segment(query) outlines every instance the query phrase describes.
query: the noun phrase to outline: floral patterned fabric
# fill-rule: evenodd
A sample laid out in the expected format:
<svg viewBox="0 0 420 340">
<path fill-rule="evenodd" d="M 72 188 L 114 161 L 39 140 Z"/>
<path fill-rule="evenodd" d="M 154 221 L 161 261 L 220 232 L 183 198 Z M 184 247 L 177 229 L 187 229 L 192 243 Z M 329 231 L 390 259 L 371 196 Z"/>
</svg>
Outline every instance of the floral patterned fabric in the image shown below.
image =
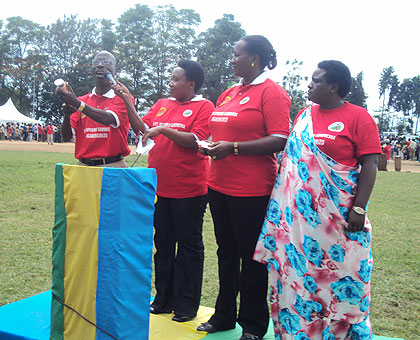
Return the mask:
<svg viewBox="0 0 420 340">
<path fill-rule="evenodd" d="M 348 339 L 371 339 L 372 335 L 369 317 L 370 279 L 373 262 L 371 252 L 371 226 L 367 217 L 363 231 L 357 232 L 345 232 L 346 218 L 353 204 L 357 186 L 360 167 L 354 168 L 338 163 L 320 151 L 316 145 L 313 136 L 311 110 L 309 106 L 298 118 L 289 138 L 270 200 L 265 219 L 254 256 L 255 261 L 267 263 L 270 273 L 270 299 L 276 339 L 308 340 L 325 339 L 331 340 Z"/>
</svg>

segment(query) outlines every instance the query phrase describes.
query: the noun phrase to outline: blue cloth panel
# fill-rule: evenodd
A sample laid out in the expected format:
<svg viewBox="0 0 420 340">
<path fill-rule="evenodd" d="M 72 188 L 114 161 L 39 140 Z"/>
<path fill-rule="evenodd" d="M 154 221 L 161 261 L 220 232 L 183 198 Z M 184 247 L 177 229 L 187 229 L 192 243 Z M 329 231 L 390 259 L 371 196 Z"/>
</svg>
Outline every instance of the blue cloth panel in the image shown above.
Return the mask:
<svg viewBox="0 0 420 340">
<path fill-rule="evenodd" d="M 100 217 L 98 233 L 99 250 L 97 291 L 96 302 L 97 325 L 118 339 L 137 340 L 148 339 L 149 331 L 149 311 L 152 268 L 154 202 L 156 187 L 156 173 L 154 169 L 136 168 L 121 169 L 109 168 L 104 168 L 102 182 L 100 205 Z M 110 340 L 109 336 L 97 329 L 97 340 Z"/>
</svg>

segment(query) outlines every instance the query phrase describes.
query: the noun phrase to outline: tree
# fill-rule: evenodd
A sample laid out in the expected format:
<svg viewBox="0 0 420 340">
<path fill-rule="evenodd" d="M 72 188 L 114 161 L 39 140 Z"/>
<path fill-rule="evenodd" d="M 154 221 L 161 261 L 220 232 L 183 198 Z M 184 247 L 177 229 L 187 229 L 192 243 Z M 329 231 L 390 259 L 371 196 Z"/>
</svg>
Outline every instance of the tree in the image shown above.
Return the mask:
<svg viewBox="0 0 420 340">
<path fill-rule="evenodd" d="M 118 24 L 116 28 L 116 32 L 118 41 L 118 47 L 116 51 L 120 61 L 118 65 L 119 68 L 129 81 L 127 85 L 131 88 L 131 92 L 135 98 L 135 104 L 138 108 L 141 102 L 139 98 L 144 98 L 145 93 L 151 90 L 152 85 L 148 83 L 147 79 L 145 75 L 148 70 L 148 66 L 151 55 L 149 53 L 153 46 L 153 42 L 151 38 L 153 32 L 152 28 L 153 24 L 153 12 L 148 6 L 137 4 L 132 8 L 123 13 L 118 19 Z"/>
<path fill-rule="evenodd" d="M 244 36 L 245 32 L 241 27 L 240 23 L 234 21 L 234 16 L 229 14 L 224 14 L 222 18 L 215 21 L 215 26 L 200 34 L 196 42 L 197 46 L 197 61 L 203 66 L 206 75 L 203 87 L 204 96 L 215 104 L 220 95 L 228 86 L 228 85 L 234 78 L 233 70 L 230 64 L 230 60 L 232 55 L 234 44 Z"/>
<path fill-rule="evenodd" d="M 379 118 L 379 131 L 381 134 L 384 130 L 384 113 L 387 113 L 389 116 L 389 109 L 395 97 L 396 88 L 398 87 L 398 79 L 394 72 L 394 68 L 392 66 L 383 69 L 379 83 L 379 98 L 383 98 L 381 110 L 381 115 L 377 118 Z M 386 106 L 385 104 L 386 98 L 388 98 L 388 102 Z M 392 94 L 392 96 L 389 95 Z"/>
<path fill-rule="evenodd" d="M 69 17 L 65 16 L 46 28 L 45 40 L 43 47 L 44 55 L 48 56 L 43 63 L 45 70 L 43 80 L 40 85 L 41 87 L 41 99 L 37 116 L 52 121 L 61 121 L 62 114 L 61 103 L 55 95 L 54 79 L 62 78 L 69 83 L 77 96 L 90 92 L 94 84 L 91 71 L 92 69 L 91 62 L 95 54 L 100 51 L 101 43 L 100 25 L 99 21 L 90 19 L 84 20 L 78 20 L 74 14 Z"/>
<path fill-rule="evenodd" d="M 308 81 L 308 76 L 301 76 L 300 73 L 302 69 L 303 62 L 295 59 L 291 62 L 286 60 L 286 66 L 289 68 L 286 74 L 283 78 L 282 85 L 289 95 L 291 102 L 290 117 L 292 121 L 293 121 L 299 112 L 301 110 L 305 107 L 307 102 L 307 98 L 306 91 L 302 90 L 301 85 L 302 80 Z"/>
<path fill-rule="evenodd" d="M 101 25 L 101 40 L 100 44 L 101 46 L 101 50 L 112 51 L 114 50 L 117 42 L 117 37 L 113 29 L 114 25 L 114 24 L 111 20 L 103 19 L 100 21 Z"/>
<path fill-rule="evenodd" d="M 157 7 L 153 19 L 153 46 L 150 52 L 150 63 L 147 75 L 149 84 L 154 84 L 146 99 L 152 104 L 167 94 L 168 84 L 169 84 L 172 70 L 180 59 L 191 59 L 195 52 L 195 47 L 193 44 L 195 37 L 195 28 L 201 21 L 200 16 L 193 10 L 182 9 L 178 11 L 171 5 Z"/>
<path fill-rule="evenodd" d="M 41 26 L 31 21 L 23 19 L 19 16 L 9 18 L 2 35 L 2 58 L 4 77 L 4 85 L 8 90 L 8 95 L 14 99 L 15 104 L 20 112 L 28 116 L 31 108 L 31 96 L 32 84 L 34 80 L 34 70 L 36 55 L 39 55 L 39 47 L 41 44 L 41 34 L 42 30 Z M 3 44 L 7 42 L 7 49 Z"/>
<path fill-rule="evenodd" d="M 5 33 L 4 28 L 3 21 L 0 20 L 0 105 L 2 105 L 6 102 L 9 97 L 9 91 L 5 83 L 6 74 L 5 71 L 5 54 L 8 50 L 8 46 L 7 41 L 5 37 Z"/>
<path fill-rule="evenodd" d="M 363 107 L 367 110 L 366 99 L 368 98 L 366 94 L 365 93 L 362 82 L 363 82 L 363 72 L 360 72 L 354 79 L 352 76 L 352 82 L 350 90 L 348 94 L 345 99 L 349 102 L 356 105 Z"/>
</svg>

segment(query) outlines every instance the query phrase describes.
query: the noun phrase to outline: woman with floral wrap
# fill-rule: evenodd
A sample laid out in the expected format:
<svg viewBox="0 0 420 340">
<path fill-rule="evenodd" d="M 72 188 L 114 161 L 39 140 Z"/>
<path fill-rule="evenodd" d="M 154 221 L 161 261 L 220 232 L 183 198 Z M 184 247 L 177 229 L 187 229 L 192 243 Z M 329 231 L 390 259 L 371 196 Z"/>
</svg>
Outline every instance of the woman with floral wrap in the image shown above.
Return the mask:
<svg viewBox="0 0 420 340">
<path fill-rule="evenodd" d="M 351 86 L 351 75 L 347 67 L 340 62 L 330 60 L 319 63 L 309 84 L 308 99 L 316 104 L 301 111 L 298 115 L 287 143 L 279 172 L 270 200 L 265 219 L 254 256 L 255 260 L 269 264 L 270 276 L 270 299 L 276 339 L 288 340 L 347 339 L 372 339 L 372 334 L 369 317 L 370 281 L 372 266 L 371 241 L 371 226 L 366 214 L 367 204 L 376 179 L 377 156 L 381 151 L 377 125 L 366 110 L 343 100 Z"/>
</svg>

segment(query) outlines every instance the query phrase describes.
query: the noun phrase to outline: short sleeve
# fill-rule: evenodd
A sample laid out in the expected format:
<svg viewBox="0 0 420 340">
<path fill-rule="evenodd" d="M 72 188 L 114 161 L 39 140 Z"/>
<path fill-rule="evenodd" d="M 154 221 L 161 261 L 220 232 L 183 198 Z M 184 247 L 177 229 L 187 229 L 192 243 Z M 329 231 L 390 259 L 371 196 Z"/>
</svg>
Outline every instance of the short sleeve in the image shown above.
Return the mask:
<svg viewBox="0 0 420 340">
<path fill-rule="evenodd" d="M 117 100 L 113 100 L 111 104 L 107 107 L 106 111 L 112 113 L 117 116 L 117 123 L 116 125 L 112 125 L 113 128 L 118 128 L 119 126 L 123 126 L 127 123 L 128 119 L 128 116 L 126 106 L 124 102 L 119 96 Z M 131 95 L 131 100 L 132 100 L 134 104 L 134 99 Z"/>
<path fill-rule="evenodd" d="M 149 110 L 147 114 L 143 117 L 142 118 L 143 122 L 148 126 L 151 127 L 153 122 L 153 117 L 155 116 L 156 106 L 157 108 L 159 104 L 160 106 L 160 100 L 158 100 Z"/>
<path fill-rule="evenodd" d="M 358 125 L 356 129 L 355 140 L 355 154 L 358 159 L 361 155 L 369 154 L 380 154 L 381 152 L 380 140 L 377 126 L 375 122 L 367 111 L 360 114 L 358 121 Z"/>
<path fill-rule="evenodd" d="M 264 91 L 262 99 L 262 111 L 267 131 L 269 135 L 275 134 L 287 136 L 289 135 L 290 121 L 290 112 L 291 102 L 289 97 L 285 90 L 278 85 L 272 82 L 272 85 L 267 87 Z"/>
<path fill-rule="evenodd" d="M 205 100 L 201 106 L 197 117 L 192 127 L 191 132 L 192 133 L 200 139 L 203 140 L 207 139 L 209 137 L 210 133 L 208 122 L 210 116 L 213 112 L 214 110 L 214 106 L 209 100 Z"/>
</svg>

